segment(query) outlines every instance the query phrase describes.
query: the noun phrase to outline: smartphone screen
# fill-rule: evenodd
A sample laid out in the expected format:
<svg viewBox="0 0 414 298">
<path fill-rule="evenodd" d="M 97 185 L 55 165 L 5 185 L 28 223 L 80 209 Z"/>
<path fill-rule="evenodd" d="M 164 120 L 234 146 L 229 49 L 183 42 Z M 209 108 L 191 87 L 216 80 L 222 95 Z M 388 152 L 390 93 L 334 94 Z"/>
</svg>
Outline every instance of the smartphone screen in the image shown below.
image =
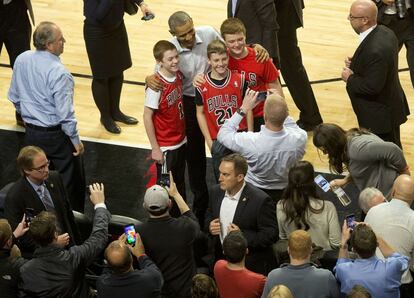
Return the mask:
<svg viewBox="0 0 414 298">
<path fill-rule="evenodd" d="M 30 224 L 34 218 L 34 209 L 32 208 L 25 208 L 25 220 L 26 224 Z"/>
<path fill-rule="evenodd" d="M 355 215 L 353 214 L 348 215 L 346 216 L 346 220 L 348 228 L 354 229 L 355 227 Z"/>
<path fill-rule="evenodd" d="M 133 246 L 135 245 L 136 241 L 136 235 L 135 226 L 132 224 L 131 224 L 124 227 L 124 233 L 126 234 L 127 238 L 127 243 Z"/>
<path fill-rule="evenodd" d="M 166 187 L 170 187 L 170 177 L 168 173 L 163 173 L 162 175 L 161 173 L 161 178 L 159 184 L 162 186 Z"/>
<path fill-rule="evenodd" d="M 330 189 L 330 185 L 328 181 L 320 174 L 314 178 L 315 183 L 325 192 L 328 192 Z"/>
<path fill-rule="evenodd" d="M 258 101 L 265 101 L 267 97 L 267 91 L 260 91 L 258 94 L 257 98 L 255 99 Z"/>
</svg>

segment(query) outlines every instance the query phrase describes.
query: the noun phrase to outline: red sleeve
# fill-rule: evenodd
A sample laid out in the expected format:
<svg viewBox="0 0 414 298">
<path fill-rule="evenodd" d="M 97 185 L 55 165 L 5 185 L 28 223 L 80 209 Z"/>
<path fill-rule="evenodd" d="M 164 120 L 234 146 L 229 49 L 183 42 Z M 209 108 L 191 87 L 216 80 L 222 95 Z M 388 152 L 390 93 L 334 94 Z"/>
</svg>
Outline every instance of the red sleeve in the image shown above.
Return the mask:
<svg viewBox="0 0 414 298">
<path fill-rule="evenodd" d="M 277 68 L 274 65 L 271 59 L 270 59 L 265 62 L 264 63 L 263 78 L 266 83 L 270 83 L 274 81 L 279 78 L 279 72 Z"/>
</svg>

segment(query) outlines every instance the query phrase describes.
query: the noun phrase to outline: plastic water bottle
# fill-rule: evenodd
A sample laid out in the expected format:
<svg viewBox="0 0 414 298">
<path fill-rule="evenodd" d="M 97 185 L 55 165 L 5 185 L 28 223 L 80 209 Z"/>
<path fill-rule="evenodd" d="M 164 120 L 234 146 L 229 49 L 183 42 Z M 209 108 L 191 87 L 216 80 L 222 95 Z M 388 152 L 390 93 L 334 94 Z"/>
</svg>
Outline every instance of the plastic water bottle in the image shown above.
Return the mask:
<svg viewBox="0 0 414 298">
<path fill-rule="evenodd" d="M 344 190 L 340 187 L 334 187 L 333 190 L 336 195 L 343 206 L 348 206 L 351 202 L 351 200 Z"/>
</svg>

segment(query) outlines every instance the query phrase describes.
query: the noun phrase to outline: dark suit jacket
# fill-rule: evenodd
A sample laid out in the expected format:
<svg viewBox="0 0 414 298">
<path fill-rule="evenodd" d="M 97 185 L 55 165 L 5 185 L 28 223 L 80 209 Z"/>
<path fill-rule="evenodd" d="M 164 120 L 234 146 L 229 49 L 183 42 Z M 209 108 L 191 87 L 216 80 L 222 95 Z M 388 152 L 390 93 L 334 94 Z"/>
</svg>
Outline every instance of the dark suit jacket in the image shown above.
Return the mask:
<svg viewBox="0 0 414 298">
<path fill-rule="evenodd" d="M 265 275 L 276 267 L 272 249 L 272 244 L 276 242 L 278 238 L 278 229 L 276 215 L 276 208 L 275 203 L 266 193 L 250 184 L 246 182 L 246 185 L 242 192 L 239 202 L 236 209 L 233 221 L 241 230 L 248 243 L 249 253 L 246 259 L 246 267 L 251 270 Z M 219 185 L 215 185 L 209 191 L 209 207 L 206 214 L 206 218 L 205 227 L 208 228 L 211 221 L 219 217 L 221 205 L 225 192 L 221 190 Z M 216 260 L 223 257 L 219 236 L 213 236 Z"/>
<path fill-rule="evenodd" d="M 13 230 L 17 227 L 22 218 L 26 208 L 34 208 L 34 215 L 46 210 L 38 195 L 37 194 L 25 177 L 21 177 L 14 184 L 7 194 L 5 202 L 5 217 L 9 222 Z M 54 171 L 50 171 L 46 184 L 54 204 L 57 218 L 61 225 L 63 233 L 68 233 L 70 237 L 70 245 L 79 244 L 79 237 L 78 230 L 75 223 L 73 214 L 68 199 L 68 197 L 61 178 L 58 172 Z M 30 257 L 36 247 L 33 240 L 27 232 L 24 236 L 19 239 L 19 247 L 25 257 Z"/>
<path fill-rule="evenodd" d="M 349 96 L 360 126 L 371 130 L 372 132 L 382 134 L 390 132 L 392 129 L 406 121 L 409 114 L 409 109 L 406 98 L 400 83 L 398 73 L 398 53 L 399 51 L 397 38 L 393 32 L 384 26 L 378 25 L 363 41 L 359 46 L 353 56 L 350 68 L 355 73 L 348 78 L 346 88 Z"/>
<path fill-rule="evenodd" d="M 251 43 L 259 44 L 265 47 L 271 57 L 278 57 L 277 31 L 279 27 L 276 18 L 276 12 L 274 4 L 274 0 L 238 0 L 236 6 L 235 14 L 234 16 L 242 21 L 245 26 L 247 31 L 246 42 Z M 227 13 L 228 17 L 233 17 L 232 12 L 232 0 L 228 0 Z"/>
</svg>

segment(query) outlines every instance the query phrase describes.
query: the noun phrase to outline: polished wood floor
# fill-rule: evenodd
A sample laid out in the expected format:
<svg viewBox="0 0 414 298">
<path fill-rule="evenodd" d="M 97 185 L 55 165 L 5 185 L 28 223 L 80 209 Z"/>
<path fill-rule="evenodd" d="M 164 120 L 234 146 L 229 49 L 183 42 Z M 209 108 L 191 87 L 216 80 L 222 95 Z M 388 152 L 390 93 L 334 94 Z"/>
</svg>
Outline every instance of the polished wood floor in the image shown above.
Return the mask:
<svg viewBox="0 0 414 298">
<path fill-rule="evenodd" d="M 305 27 L 298 32 L 304 63 L 311 81 L 339 78 L 344 58 L 353 54 L 359 39 L 350 26 L 347 17 L 351 0 L 313 0 L 306 1 L 305 16 Z M 125 72 L 125 80 L 143 82 L 146 75 L 152 73 L 154 65 L 152 54 L 152 47 L 159 39 L 169 39 L 170 35 L 167 29 L 167 21 L 170 14 L 178 10 L 186 10 L 192 17 L 196 25 L 211 25 L 218 28 L 226 16 L 227 0 L 172 0 L 168 1 L 154 0 L 146 0 L 156 14 L 156 18 L 148 22 L 141 21 L 139 16 L 125 16 L 133 62 L 133 67 Z M 137 126 L 122 126 L 122 135 L 114 135 L 107 133 L 99 123 L 99 113 L 94 104 L 90 89 L 91 79 L 75 77 L 75 109 L 82 138 L 141 147 L 149 147 L 142 120 L 144 91 L 144 86 L 124 84 L 122 94 L 122 107 L 125 112 L 141 119 Z M 82 35 L 83 20 L 82 9 L 83 1 L 75 0 L 32 0 L 37 23 L 46 20 L 55 22 L 60 26 L 66 39 L 65 52 L 61 57 L 64 64 L 72 73 L 91 74 Z M 356 120 L 342 81 L 324 83 L 312 84 L 324 122 L 335 122 L 346 129 L 356 126 Z M 7 100 L 7 91 L 10 83 L 11 69 L 0 67 L 0 128 L 16 130 L 13 105 Z M 407 123 L 402 126 L 402 138 L 406 156 L 410 165 L 414 165 L 414 121 L 411 116 Z M 319 156 L 312 143 L 310 134 L 305 158 L 313 163 L 318 170 L 327 170 L 327 162 Z M 414 110 L 414 94 L 408 71 L 400 73 L 401 82 L 408 98 L 410 107 Z M 298 111 L 285 87 L 285 91 L 291 114 L 297 119 Z M 404 49 L 400 55 L 400 68 L 407 67 Z M 5 50 L 2 51 L 0 63 L 8 64 L 8 58 Z"/>
</svg>

